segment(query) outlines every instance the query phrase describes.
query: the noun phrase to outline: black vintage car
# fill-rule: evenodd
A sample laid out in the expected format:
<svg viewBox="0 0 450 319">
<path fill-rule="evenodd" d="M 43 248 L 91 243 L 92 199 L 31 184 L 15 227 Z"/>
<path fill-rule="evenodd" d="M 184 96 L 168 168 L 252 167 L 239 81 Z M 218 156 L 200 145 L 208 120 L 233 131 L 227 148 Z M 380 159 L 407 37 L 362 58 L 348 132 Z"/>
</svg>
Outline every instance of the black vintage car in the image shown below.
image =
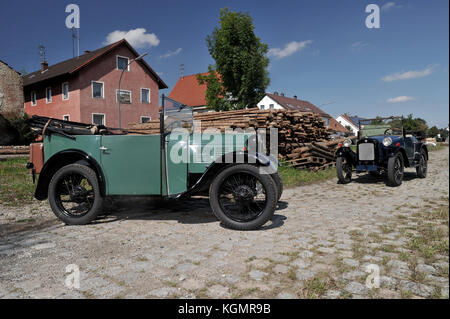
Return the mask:
<svg viewBox="0 0 450 319">
<path fill-rule="evenodd" d="M 367 172 L 373 175 L 387 175 L 388 185 L 393 186 L 398 186 L 402 184 L 405 168 L 415 168 L 418 177 L 425 178 L 427 173 L 428 150 L 425 144 L 419 141 L 425 137 L 422 132 L 406 132 L 403 127 L 403 117 L 390 117 L 386 118 L 366 119 L 358 121 L 359 128 L 358 137 L 356 143 L 356 151 L 352 150 L 352 139 L 345 140 L 337 151 L 336 168 L 339 182 L 345 184 L 351 182 L 352 172 L 356 171 L 356 173 Z"/>
</svg>

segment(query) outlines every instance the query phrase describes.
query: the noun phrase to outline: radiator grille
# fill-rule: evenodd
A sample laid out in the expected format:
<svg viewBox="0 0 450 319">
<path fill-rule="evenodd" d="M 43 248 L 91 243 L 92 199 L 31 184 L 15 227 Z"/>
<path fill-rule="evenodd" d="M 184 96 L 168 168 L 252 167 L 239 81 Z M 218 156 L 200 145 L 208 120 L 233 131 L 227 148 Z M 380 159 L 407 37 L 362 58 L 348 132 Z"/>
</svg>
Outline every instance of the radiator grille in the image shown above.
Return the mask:
<svg viewBox="0 0 450 319">
<path fill-rule="evenodd" d="M 358 148 L 359 160 L 364 161 L 371 161 L 375 159 L 374 143 L 362 143 L 358 145 Z"/>
</svg>

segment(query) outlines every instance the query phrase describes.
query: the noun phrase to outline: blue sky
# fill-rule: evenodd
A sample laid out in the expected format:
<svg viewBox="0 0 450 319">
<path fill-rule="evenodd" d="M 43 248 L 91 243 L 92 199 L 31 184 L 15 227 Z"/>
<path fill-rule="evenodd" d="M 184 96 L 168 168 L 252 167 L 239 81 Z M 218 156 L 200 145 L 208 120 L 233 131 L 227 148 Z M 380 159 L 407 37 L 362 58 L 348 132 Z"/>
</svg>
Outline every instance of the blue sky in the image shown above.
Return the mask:
<svg viewBox="0 0 450 319">
<path fill-rule="evenodd" d="M 28 72 L 38 69 L 40 61 L 38 45 L 46 45 L 46 54 L 49 65 L 72 57 L 71 33 L 65 26 L 65 8 L 70 2 L 79 5 L 81 13 L 81 51 L 102 47 L 108 41 L 127 33 L 138 52 L 148 52 L 146 60 L 161 76 L 171 90 L 180 75 L 180 63 L 185 65 L 185 75 L 207 71 L 207 65 L 214 63 L 207 50 L 205 38 L 218 23 L 219 8 L 228 6 L 231 10 L 249 12 L 255 23 L 255 32 L 270 49 L 270 92 L 277 91 L 308 100 L 334 116 L 345 112 L 362 116 L 409 114 L 426 119 L 429 125 L 447 126 L 449 115 L 449 0 L 383 1 L 368 0 L 266 1 L 247 0 L 235 1 L 210 0 L 206 1 L 115 1 L 0 1 L 0 59 L 20 71 L 23 67 Z M 372 2 L 381 7 L 381 29 L 367 29 L 365 7 Z"/>
</svg>

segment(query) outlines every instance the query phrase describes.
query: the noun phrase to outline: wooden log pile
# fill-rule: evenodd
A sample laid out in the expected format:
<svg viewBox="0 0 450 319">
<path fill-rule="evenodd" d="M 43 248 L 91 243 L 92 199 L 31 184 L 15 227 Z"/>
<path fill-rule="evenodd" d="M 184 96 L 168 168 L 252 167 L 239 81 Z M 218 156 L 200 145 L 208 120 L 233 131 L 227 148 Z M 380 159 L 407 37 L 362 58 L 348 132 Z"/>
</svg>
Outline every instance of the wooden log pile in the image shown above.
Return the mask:
<svg viewBox="0 0 450 319">
<path fill-rule="evenodd" d="M 194 114 L 194 121 L 201 121 L 201 131 L 210 128 L 215 128 L 223 132 L 227 129 L 234 129 L 239 128 L 244 130 L 250 128 L 256 129 L 265 128 L 267 136 L 267 143 L 270 143 L 269 136 L 271 127 L 278 129 L 278 154 L 280 159 L 286 163 L 300 169 L 311 169 L 315 170 L 329 167 L 335 165 L 335 152 L 341 140 L 329 140 L 329 135 L 335 132 L 326 127 L 320 115 L 315 113 L 306 112 L 302 112 L 294 110 L 261 110 L 254 108 L 255 109 L 238 110 L 222 112 L 214 112 Z M 130 125 L 130 134 L 158 134 L 160 131 L 158 120 L 142 124 L 134 124 Z M 195 122 L 194 131 L 199 132 L 198 122 Z"/>
<path fill-rule="evenodd" d="M 24 155 L 29 154 L 29 146 L 0 146 L 0 155 Z"/>
</svg>

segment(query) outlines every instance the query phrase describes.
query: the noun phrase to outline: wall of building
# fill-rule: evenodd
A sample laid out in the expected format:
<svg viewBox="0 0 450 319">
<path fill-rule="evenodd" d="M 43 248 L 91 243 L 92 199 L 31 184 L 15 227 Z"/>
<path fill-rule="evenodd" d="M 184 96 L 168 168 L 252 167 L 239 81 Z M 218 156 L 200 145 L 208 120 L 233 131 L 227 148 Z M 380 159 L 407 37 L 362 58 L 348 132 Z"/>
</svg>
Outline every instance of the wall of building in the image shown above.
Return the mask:
<svg viewBox="0 0 450 319">
<path fill-rule="evenodd" d="M 345 127 L 348 126 L 350 127 L 350 131 L 357 136 L 358 130 L 352 123 L 351 124 L 348 120 L 341 116 L 338 116 L 336 119 L 337 122 L 341 124 L 341 125 Z"/>
<path fill-rule="evenodd" d="M 92 113 L 105 114 L 105 125 L 111 127 L 118 127 L 118 105 L 116 95 L 119 80 L 122 70 L 117 69 L 117 55 L 131 59 L 135 57 L 131 51 L 125 46 L 120 46 L 80 71 L 80 88 L 81 122 L 92 123 Z M 159 110 L 159 91 L 158 84 L 150 73 L 138 62 L 133 62 L 129 67 L 129 71 L 125 71 L 121 83 L 121 90 L 126 90 L 131 91 L 131 104 L 125 104 L 121 103 L 121 127 L 127 127 L 132 123 L 139 123 L 142 116 L 148 116 L 152 119 L 157 119 Z M 104 98 L 92 98 L 92 81 L 104 82 Z M 141 88 L 146 88 L 150 89 L 150 103 L 141 103 Z"/>
<path fill-rule="evenodd" d="M 81 121 L 80 112 L 80 89 L 78 75 L 70 76 L 55 78 L 48 81 L 38 83 L 34 85 L 27 86 L 24 90 L 25 104 L 25 111 L 29 116 L 36 115 L 45 116 L 59 119 L 63 119 L 63 115 L 69 115 L 69 119 L 72 121 Z M 69 84 L 69 98 L 66 100 L 63 99 L 62 90 L 62 84 L 66 82 Z M 47 103 L 46 98 L 46 88 L 51 86 L 52 92 L 52 101 Z M 34 90 L 36 93 L 36 105 L 32 105 L 31 100 L 31 95 Z"/>
<path fill-rule="evenodd" d="M 264 97 L 257 105 L 257 106 L 260 110 L 261 109 L 263 104 L 265 108 L 263 109 L 270 109 L 270 104 L 272 104 L 274 105 L 274 109 L 283 109 L 283 107 L 275 101 L 270 98 L 271 97 L 265 96 Z"/>
<path fill-rule="evenodd" d="M 20 74 L 1 61 L 0 62 L 0 113 L 6 117 L 13 117 L 22 114 L 24 106 L 23 89 L 22 78 Z"/>
</svg>

